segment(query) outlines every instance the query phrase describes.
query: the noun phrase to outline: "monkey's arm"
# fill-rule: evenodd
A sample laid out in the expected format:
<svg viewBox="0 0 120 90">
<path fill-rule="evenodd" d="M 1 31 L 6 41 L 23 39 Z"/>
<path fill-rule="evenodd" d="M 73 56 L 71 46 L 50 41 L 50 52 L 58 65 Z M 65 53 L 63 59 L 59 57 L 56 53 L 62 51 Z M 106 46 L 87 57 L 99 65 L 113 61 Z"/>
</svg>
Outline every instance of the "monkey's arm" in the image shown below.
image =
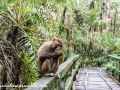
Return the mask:
<svg viewBox="0 0 120 90">
<path fill-rule="evenodd" d="M 41 61 L 42 60 L 43 60 L 51 58 L 58 57 L 62 55 L 62 53 L 60 52 L 54 52 L 52 53 L 45 53 L 39 57 Z"/>
</svg>

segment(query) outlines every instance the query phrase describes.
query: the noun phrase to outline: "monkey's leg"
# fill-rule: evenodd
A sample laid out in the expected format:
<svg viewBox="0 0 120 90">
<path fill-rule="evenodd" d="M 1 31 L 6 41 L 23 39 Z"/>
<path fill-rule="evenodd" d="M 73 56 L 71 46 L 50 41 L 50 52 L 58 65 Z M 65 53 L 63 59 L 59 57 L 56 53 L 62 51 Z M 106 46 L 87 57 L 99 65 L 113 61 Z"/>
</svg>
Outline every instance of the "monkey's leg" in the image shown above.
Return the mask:
<svg viewBox="0 0 120 90">
<path fill-rule="evenodd" d="M 50 61 L 51 60 L 47 59 L 43 62 L 41 70 L 44 77 L 45 76 L 54 76 L 54 73 L 51 73 L 51 68 Z"/>
<path fill-rule="evenodd" d="M 59 60 L 56 61 L 58 62 L 54 62 L 51 69 L 52 69 L 52 71 L 54 74 L 56 78 L 60 78 L 60 75 L 56 73 L 58 69 L 59 65 Z"/>
<path fill-rule="evenodd" d="M 59 64 L 55 62 L 54 64 L 53 62 L 52 68 L 51 68 L 53 73 L 55 74 L 57 72 L 59 65 Z"/>
<path fill-rule="evenodd" d="M 53 73 L 47 73 L 43 76 L 55 76 L 55 74 Z"/>
</svg>

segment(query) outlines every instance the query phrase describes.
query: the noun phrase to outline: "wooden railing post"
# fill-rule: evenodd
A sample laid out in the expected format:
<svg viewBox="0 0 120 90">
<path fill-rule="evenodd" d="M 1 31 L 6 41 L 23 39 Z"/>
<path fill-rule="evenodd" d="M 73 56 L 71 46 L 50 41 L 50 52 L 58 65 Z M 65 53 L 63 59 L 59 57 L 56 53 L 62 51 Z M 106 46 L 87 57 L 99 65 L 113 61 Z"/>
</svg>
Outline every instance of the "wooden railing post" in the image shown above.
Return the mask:
<svg viewBox="0 0 120 90">
<path fill-rule="evenodd" d="M 73 68 L 72 67 L 67 71 L 66 76 L 67 77 L 72 75 L 72 70 Z"/>
<path fill-rule="evenodd" d="M 64 90 L 65 88 L 65 79 L 64 78 L 58 83 L 57 90 Z"/>
<path fill-rule="evenodd" d="M 119 75 L 118 78 L 120 83 L 120 59 L 118 65 L 119 67 L 118 66 L 119 70 Z"/>
<path fill-rule="evenodd" d="M 115 76 L 114 71 L 113 69 L 112 72 L 112 76 Z"/>
</svg>

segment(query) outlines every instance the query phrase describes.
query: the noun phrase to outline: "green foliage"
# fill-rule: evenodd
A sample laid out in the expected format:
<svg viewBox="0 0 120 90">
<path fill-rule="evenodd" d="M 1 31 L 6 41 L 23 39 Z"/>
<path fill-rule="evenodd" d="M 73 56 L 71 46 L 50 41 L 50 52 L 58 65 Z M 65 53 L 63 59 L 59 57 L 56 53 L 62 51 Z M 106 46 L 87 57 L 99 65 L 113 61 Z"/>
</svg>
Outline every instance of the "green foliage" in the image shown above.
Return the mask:
<svg viewBox="0 0 120 90">
<path fill-rule="evenodd" d="M 98 17 L 100 13 L 100 9 L 92 9 L 90 15 L 89 20 L 91 23 L 95 23 L 94 22 Z"/>
<path fill-rule="evenodd" d="M 27 77 L 28 83 L 33 82 L 35 81 L 38 74 L 37 58 L 36 54 L 38 49 L 41 45 L 43 43 L 50 40 L 54 37 L 57 37 L 62 39 L 64 46 L 62 50 L 65 54 L 66 58 L 67 57 L 76 53 L 87 54 L 103 54 L 114 53 L 119 54 L 120 52 L 119 34 L 120 32 L 119 28 L 115 29 L 116 23 L 119 23 L 120 17 L 119 19 L 118 5 L 109 1 L 105 2 L 110 6 L 108 11 L 107 13 L 103 13 L 101 9 L 103 1 L 104 0 L 92 0 L 92 5 L 94 4 L 94 7 L 92 6 L 91 5 L 91 3 L 83 0 L 1 0 L 0 5 L 0 40 L 6 48 L 3 48 L 6 53 L 4 54 L 8 57 L 12 57 L 14 62 L 16 55 L 17 61 L 22 64 L 21 65 L 20 69 L 21 71 L 20 75 L 22 84 L 23 84 Z M 0 63 L 2 59 L 8 61 L 3 57 L 6 57 L 2 54 L 1 53 L 0 58 Z M 14 33 L 14 27 L 18 27 L 16 31 L 19 33 Z M 13 50 L 14 54 L 12 54 L 8 53 L 12 50 Z M 107 23 L 105 19 L 111 20 Z M 111 66 L 108 63 L 107 67 Z M 92 7 L 90 10 L 89 6 L 90 6 Z M 7 35 L 9 31 L 10 35 Z M 114 70 L 117 67 L 113 67 Z M 116 16 L 116 20 L 114 19 Z M 0 48 L 0 52 L 2 51 Z M 84 58 L 87 59 L 89 58 Z"/>
</svg>

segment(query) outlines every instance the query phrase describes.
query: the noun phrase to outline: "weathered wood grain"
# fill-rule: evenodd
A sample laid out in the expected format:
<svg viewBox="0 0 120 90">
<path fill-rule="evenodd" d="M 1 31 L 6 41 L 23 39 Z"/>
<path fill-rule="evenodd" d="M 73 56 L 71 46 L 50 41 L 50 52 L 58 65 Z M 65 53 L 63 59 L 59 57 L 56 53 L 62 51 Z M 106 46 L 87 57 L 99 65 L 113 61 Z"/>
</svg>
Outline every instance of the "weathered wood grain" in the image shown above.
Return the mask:
<svg viewBox="0 0 120 90">
<path fill-rule="evenodd" d="M 78 70 L 78 74 L 76 76 L 76 80 L 73 85 L 74 89 L 73 87 L 73 90 L 120 90 L 120 86 L 114 81 L 112 79 L 109 75 L 105 68 L 101 67 L 95 67 L 91 68 L 85 68 L 87 69 L 83 68 L 82 68 Z M 87 79 L 87 83 L 86 80 L 86 75 L 88 75 Z M 100 74 L 100 69 L 101 71 L 102 77 Z M 84 71 L 86 70 L 87 72 Z"/>
</svg>

